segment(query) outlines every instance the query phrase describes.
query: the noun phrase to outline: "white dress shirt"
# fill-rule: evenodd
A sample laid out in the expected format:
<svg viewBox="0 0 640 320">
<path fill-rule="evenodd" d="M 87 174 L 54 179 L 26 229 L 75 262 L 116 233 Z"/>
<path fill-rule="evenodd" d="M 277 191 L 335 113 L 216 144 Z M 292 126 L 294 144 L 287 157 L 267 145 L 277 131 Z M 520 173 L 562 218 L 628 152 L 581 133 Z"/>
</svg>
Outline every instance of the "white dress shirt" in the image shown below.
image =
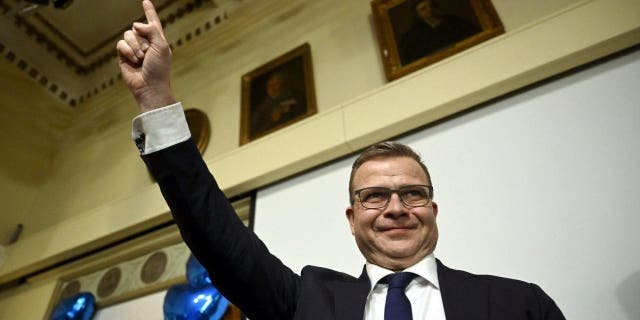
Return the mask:
<svg viewBox="0 0 640 320">
<path fill-rule="evenodd" d="M 432 253 L 416 264 L 402 271 L 409 272 L 419 275 L 410 282 L 405 291 L 408 298 L 411 303 L 412 309 L 413 320 L 440 320 L 445 319 L 444 307 L 442 301 L 437 273 L 437 268 L 436 261 Z M 394 272 L 370 263 L 366 263 L 366 270 L 370 280 L 372 289 L 368 295 L 365 307 L 364 320 L 383 320 L 388 285 L 383 283 L 377 283 L 385 276 Z"/>
</svg>

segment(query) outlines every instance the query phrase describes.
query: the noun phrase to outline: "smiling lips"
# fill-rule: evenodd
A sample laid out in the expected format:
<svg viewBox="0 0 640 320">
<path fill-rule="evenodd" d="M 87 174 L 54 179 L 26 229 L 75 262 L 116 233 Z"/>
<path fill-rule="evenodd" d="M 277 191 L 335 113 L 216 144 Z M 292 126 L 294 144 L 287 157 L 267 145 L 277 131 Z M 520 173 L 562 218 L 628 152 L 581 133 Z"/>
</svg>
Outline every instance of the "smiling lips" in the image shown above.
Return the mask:
<svg viewBox="0 0 640 320">
<path fill-rule="evenodd" d="M 412 237 L 413 233 L 416 229 L 416 228 L 401 226 L 403 227 L 393 227 L 383 228 L 379 230 L 380 233 L 386 237 L 392 240 L 395 239 L 395 240 L 406 239 Z"/>
<path fill-rule="evenodd" d="M 409 226 L 390 226 L 386 227 L 382 227 L 378 228 L 378 231 L 383 232 L 396 231 L 411 230 L 415 229 L 415 227 Z"/>
</svg>

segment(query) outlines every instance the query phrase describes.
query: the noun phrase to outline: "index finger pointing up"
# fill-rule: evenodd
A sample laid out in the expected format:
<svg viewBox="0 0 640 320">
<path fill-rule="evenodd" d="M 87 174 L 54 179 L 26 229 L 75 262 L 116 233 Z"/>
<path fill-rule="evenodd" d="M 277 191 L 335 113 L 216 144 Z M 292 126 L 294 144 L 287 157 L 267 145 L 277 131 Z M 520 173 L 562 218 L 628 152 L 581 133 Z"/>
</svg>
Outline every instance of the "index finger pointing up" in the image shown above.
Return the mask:
<svg viewBox="0 0 640 320">
<path fill-rule="evenodd" d="M 156 11 L 152 2 L 148 0 L 143 0 L 142 4 L 146 18 L 148 23 L 155 25 L 160 30 L 162 30 L 162 27 L 160 19 L 158 16 Z"/>
</svg>

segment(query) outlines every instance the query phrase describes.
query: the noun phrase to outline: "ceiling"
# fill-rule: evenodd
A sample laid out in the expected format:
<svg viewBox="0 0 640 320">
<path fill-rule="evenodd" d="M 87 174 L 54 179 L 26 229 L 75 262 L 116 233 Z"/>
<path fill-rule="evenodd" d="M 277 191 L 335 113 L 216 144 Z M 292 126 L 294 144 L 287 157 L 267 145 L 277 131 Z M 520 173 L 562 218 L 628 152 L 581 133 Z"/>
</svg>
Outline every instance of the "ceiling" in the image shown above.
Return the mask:
<svg viewBox="0 0 640 320">
<path fill-rule="evenodd" d="M 117 67 L 113 68 L 116 59 L 115 44 L 134 21 L 144 21 L 144 16 L 140 0 L 111 0 L 107 1 L 85 0 L 72 0 L 66 8 L 54 8 L 53 3 L 36 5 L 49 0 L 0 0 L 0 54 L 40 85 L 68 105 L 75 106 L 110 86 L 119 78 Z M 207 11 L 207 16 L 216 18 L 210 23 L 219 23 L 221 14 L 225 16 L 228 7 L 242 0 L 153 0 L 165 28 L 173 23 L 185 23 L 197 16 L 201 18 L 198 12 Z"/>
</svg>

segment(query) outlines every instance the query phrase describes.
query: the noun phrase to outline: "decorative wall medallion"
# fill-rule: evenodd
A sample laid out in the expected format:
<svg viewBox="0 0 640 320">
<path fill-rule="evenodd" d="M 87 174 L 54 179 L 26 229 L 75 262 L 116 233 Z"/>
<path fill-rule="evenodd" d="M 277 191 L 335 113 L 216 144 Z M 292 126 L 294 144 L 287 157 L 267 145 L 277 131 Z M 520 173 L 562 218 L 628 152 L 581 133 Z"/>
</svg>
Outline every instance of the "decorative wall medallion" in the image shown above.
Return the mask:
<svg viewBox="0 0 640 320">
<path fill-rule="evenodd" d="M 67 284 L 67 285 L 63 290 L 60 298 L 63 299 L 70 297 L 80 292 L 81 286 L 80 282 L 78 280 L 74 280 Z"/>
<path fill-rule="evenodd" d="M 99 282 L 97 291 L 98 297 L 103 298 L 110 296 L 115 291 L 118 286 L 122 276 L 121 269 L 116 267 L 111 269 L 105 273 L 102 277 Z"/>
<path fill-rule="evenodd" d="M 185 116 L 192 136 L 196 144 L 200 154 L 204 154 L 209 142 L 210 134 L 210 125 L 209 120 L 206 114 L 202 111 L 198 109 L 189 109 L 185 111 Z"/>
<path fill-rule="evenodd" d="M 165 270 L 167 265 L 168 258 L 166 254 L 162 251 L 158 251 L 149 256 L 142 267 L 140 273 L 140 277 L 143 282 L 147 284 L 157 281 L 161 277 Z"/>
</svg>

